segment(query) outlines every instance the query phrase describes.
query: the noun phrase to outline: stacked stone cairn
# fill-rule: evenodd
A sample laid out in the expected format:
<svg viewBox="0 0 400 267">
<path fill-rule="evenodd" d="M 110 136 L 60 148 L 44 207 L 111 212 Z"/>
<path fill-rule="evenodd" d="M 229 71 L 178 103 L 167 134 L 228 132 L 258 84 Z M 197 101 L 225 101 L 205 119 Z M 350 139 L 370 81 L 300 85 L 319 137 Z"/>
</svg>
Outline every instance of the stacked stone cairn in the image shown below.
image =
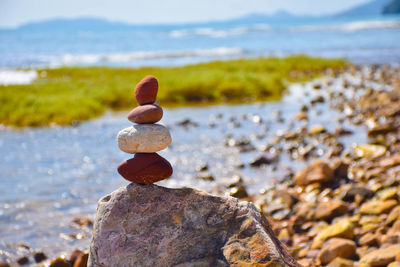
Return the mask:
<svg viewBox="0 0 400 267">
<path fill-rule="evenodd" d="M 165 159 L 156 153 L 168 147 L 172 141 L 169 130 L 164 126 L 155 122 L 160 121 L 163 115 L 163 111 L 161 107 L 155 104 L 158 90 L 158 82 L 156 78 L 152 76 L 145 76 L 137 85 L 134 91 L 139 106 L 133 109 L 128 115 L 128 120 L 137 124 L 119 131 L 117 139 L 119 148 L 124 152 L 134 154 L 134 157 L 122 163 L 118 168 L 118 173 L 128 181 L 143 184 L 151 184 L 169 178 L 173 171 L 170 163 Z"/>
</svg>

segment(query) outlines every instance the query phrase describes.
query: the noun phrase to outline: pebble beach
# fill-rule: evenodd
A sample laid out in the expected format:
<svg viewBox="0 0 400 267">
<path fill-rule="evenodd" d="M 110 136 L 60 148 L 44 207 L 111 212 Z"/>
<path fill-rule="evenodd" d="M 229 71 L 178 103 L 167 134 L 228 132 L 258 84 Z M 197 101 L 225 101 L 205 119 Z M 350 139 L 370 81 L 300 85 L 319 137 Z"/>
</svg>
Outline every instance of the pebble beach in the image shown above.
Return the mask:
<svg viewBox="0 0 400 267">
<path fill-rule="evenodd" d="M 193 108 L 165 109 L 163 121 L 168 128 L 174 141 L 161 155 L 169 160 L 174 168 L 174 176 L 157 184 L 169 187 L 195 187 L 220 196 L 229 195 L 255 203 L 269 219 L 278 238 L 287 245 L 291 254 L 304 266 L 328 265 L 333 258 L 348 265 L 329 265 L 334 266 L 366 266 L 376 261 L 387 263 L 395 262 L 398 251 L 398 220 L 399 136 L 398 125 L 399 71 L 396 67 L 365 65 L 358 67 L 351 67 L 343 73 L 327 71 L 325 76 L 305 84 L 293 84 L 281 101 L 246 105 L 227 105 Z M 2 190 L 3 203 L 10 203 L 13 195 L 25 196 L 30 202 L 16 199 L 13 204 L 4 204 L 1 208 L 3 227 L 1 250 L 2 259 L 13 263 L 26 259 L 33 266 L 39 252 L 44 254 L 48 260 L 41 259 L 39 264 L 49 264 L 52 259 L 62 256 L 67 259 L 76 248 L 87 252 L 97 200 L 111 190 L 127 183 L 116 173 L 116 167 L 126 158 L 126 154 L 118 150 L 115 141 L 118 130 L 126 127 L 126 112 L 108 114 L 101 118 L 73 127 L 58 127 L 15 131 L 4 127 L 0 134 L 2 151 L 9 151 L 0 172 L 8 174 Z M 30 173 L 15 187 L 5 188 L 25 170 L 12 167 L 18 162 L 27 162 L 24 166 Z M 22 149 L 27 151 L 40 147 L 34 155 L 16 152 Z M 49 187 L 43 188 L 37 183 L 38 177 L 47 181 Z M 103 133 L 101 139 L 96 138 L 98 130 Z M 58 142 L 64 138 L 64 145 Z M 93 184 L 90 188 L 82 185 Z M 59 150 L 53 152 L 55 145 Z"/>
</svg>

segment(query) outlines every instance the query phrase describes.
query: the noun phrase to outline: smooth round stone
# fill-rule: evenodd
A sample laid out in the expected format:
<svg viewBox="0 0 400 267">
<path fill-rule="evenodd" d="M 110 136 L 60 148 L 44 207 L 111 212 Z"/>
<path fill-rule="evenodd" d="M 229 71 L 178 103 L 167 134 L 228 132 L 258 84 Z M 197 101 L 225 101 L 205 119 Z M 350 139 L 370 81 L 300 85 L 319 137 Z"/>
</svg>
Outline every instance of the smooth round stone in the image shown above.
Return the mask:
<svg viewBox="0 0 400 267">
<path fill-rule="evenodd" d="M 142 124 L 155 123 L 161 120 L 161 119 L 163 115 L 163 111 L 161 107 L 157 105 L 153 104 L 149 104 L 145 105 L 139 106 L 133 109 L 128 115 L 128 120 L 134 123 Z"/>
<path fill-rule="evenodd" d="M 168 178 L 172 175 L 173 171 L 171 164 L 167 160 L 160 156 L 156 153 L 137 153 L 133 158 L 126 161 L 121 164 L 118 168 L 119 174 L 127 180 L 131 182 L 139 183 L 144 184 L 151 184 Z"/>
<path fill-rule="evenodd" d="M 154 103 L 156 100 L 158 89 L 158 82 L 156 78 L 153 76 L 149 75 L 144 78 L 137 84 L 135 89 L 134 91 L 136 99 L 139 104 L 139 105 L 150 104 Z"/>
<path fill-rule="evenodd" d="M 124 129 L 119 132 L 117 138 L 119 148 L 123 151 L 127 153 L 153 153 L 165 149 L 172 142 L 169 130 L 165 126 L 158 124 L 138 124 Z"/>
</svg>

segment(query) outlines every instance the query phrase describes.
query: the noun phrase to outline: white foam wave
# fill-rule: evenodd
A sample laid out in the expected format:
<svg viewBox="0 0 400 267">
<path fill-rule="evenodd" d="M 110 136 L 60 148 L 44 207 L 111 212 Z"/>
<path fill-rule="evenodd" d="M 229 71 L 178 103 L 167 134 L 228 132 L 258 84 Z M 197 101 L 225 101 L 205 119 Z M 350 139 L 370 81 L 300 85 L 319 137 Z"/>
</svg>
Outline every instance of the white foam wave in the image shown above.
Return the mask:
<svg viewBox="0 0 400 267">
<path fill-rule="evenodd" d="M 38 77 L 38 76 L 37 72 L 32 70 L 30 71 L 7 70 L 6 70 L 0 70 L 0 85 L 12 85 L 25 84 L 29 84 Z"/>
<path fill-rule="evenodd" d="M 352 32 L 373 29 L 389 29 L 400 28 L 400 21 L 394 21 L 396 20 L 388 21 L 377 20 L 371 21 L 358 21 L 346 23 L 342 23 L 303 25 L 284 27 L 277 26 L 275 27 L 265 24 L 258 24 L 247 26 L 235 27 L 222 29 L 220 28 L 197 28 L 189 29 L 173 30 L 168 34 L 172 38 L 181 38 L 191 36 L 204 36 L 214 38 L 223 38 L 236 35 L 242 35 L 253 32 L 266 32 L 283 31 L 302 32 L 325 31 L 333 31 Z"/>
<path fill-rule="evenodd" d="M 377 21 L 359 21 L 347 23 L 339 24 L 312 25 L 307 25 L 291 27 L 290 26 L 289 30 L 294 31 L 321 31 L 326 30 L 335 31 L 352 32 L 365 30 L 376 29 L 391 29 L 400 28 L 400 21 L 381 21 L 375 20 Z"/>
<path fill-rule="evenodd" d="M 262 24 L 254 24 L 256 25 L 248 26 L 234 27 L 225 29 L 211 28 L 199 28 L 179 30 L 172 30 L 169 34 L 170 37 L 175 38 L 179 38 L 189 36 L 191 35 L 204 36 L 215 38 L 222 38 L 235 35 L 240 35 L 252 32 L 256 32 L 267 31 L 271 29 L 270 25 Z"/>
<path fill-rule="evenodd" d="M 230 56 L 243 54 L 244 52 L 243 48 L 233 47 L 219 47 L 211 49 L 199 49 L 183 51 L 157 51 L 147 52 L 147 51 L 127 53 L 119 53 L 103 55 L 89 54 L 80 55 L 72 54 L 63 55 L 60 60 L 60 65 L 71 65 L 90 64 L 94 64 L 103 62 L 116 63 L 123 63 L 132 62 L 140 60 L 166 59 L 171 58 L 199 57 L 213 57 Z M 57 63 L 52 65 L 58 65 Z"/>
</svg>

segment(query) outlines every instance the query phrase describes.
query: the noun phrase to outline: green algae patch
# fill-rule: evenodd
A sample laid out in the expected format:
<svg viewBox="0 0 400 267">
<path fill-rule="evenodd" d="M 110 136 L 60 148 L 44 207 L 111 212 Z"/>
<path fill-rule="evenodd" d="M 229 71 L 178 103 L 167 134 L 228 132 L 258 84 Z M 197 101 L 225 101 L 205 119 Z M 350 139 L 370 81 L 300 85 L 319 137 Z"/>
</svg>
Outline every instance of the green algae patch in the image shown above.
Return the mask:
<svg viewBox="0 0 400 267">
<path fill-rule="evenodd" d="M 343 60 L 315 58 L 304 56 L 293 56 L 284 58 L 263 58 L 220 61 L 177 67 L 153 67 L 131 68 L 93 67 L 64 67 L 52 69 L 38 69 L 39 78 L 29 85 L 18 85 L 0 86 L 0 123 L 7 125 L 19 127 L 32 126 L 47 126 L 52 124 L 67 125 L 86 120 L 102 115 L 107 110 L 121 110 L 135 107 L 137 105 L 133 92 L 134 87 L 144 76 L 151 74 L 159 79 L 159 87 L 158 98 L 163 106 L 171 107 L 225 103 L 246 103 L 279 99 L 289 83 L 305 81 L 323 74 L 329 69 L 342 70 L 351 64 Z"/>
</svg>

